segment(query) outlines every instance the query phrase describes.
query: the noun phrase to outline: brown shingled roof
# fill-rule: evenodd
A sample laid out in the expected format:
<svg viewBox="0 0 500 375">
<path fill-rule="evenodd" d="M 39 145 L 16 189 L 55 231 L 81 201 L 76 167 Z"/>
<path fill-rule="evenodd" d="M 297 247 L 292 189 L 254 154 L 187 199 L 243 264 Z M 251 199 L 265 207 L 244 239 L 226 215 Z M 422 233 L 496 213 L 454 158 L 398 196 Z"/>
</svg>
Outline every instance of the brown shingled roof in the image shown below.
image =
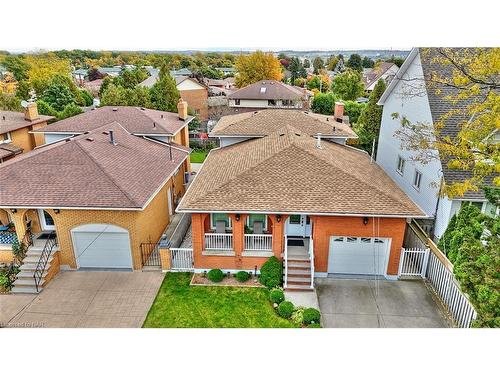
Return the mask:
<svg viewBox="0 0 500 375">
<path fill-rule="evenodd" d="M 264 136 L 273 133 L 287 124 L 297 129 L 301 132 L 310 135 L 315 135 L 319 133 L 325 136 L 353 138 L 357 138 L 356 133 L 346 124 L 336 122 L 333 116 L 327 116 L 304 111 L 280 109 L 269 109 L 253 112 L 249 112 L 233 115 L 225 116 L 221 118 L 211 132 L 211 136 Z"/>
<path fill-rule="evenodd" d="M 0 207 L 71 207 L 141 209 L 183 162 L 190 153 L 173 145 L 171 161 L 168 146 L 130 134 L 119 124 L 114 122 L 96 129 L 87 134 L 80 135 L 69 140 L 43 147 L 8 161 L 0 165 Z M 109 130 L 113 130 L 117 145 L 110 144 Z"/>
<path fill-rule="evenodd" d="M 81 133 L 92 130 L 115 121 L 121 124 L 126 130 L 132 134 L 146 134 L 171 135 L 177 132 L 193 119 L 190 115 L 186 121 L 179 119 L 178 113 L 168 112 L 136 107 L 124 106 L 110 107 L 112 106 L 105 106 L 57 122 L 37 130 L 37 131 L 49 133 L 54 132 L 68 132 Z"/>
<path fill-rule="evenodd" d="M 288 124 L 266 137 L 212 150 L 179 206 L 179 211 L 263 212 L 288 213 L 311 213 L 337 215 L 352 215 L 417 217 L 425 215 L 398 187 L 377 164 L 371 163 L 368 154 L 350 147 L 327 141 L 321 141 L 321 148 L 316 148 L 316 140 Z"/>
<path fill-rule="evenodd" d="M 298 100 L 305 97 L 305 93 L 300 89 L 283 83 L 279 81 L 271 80 L 262 80 L 242 88 L 232 93 L 229 97 L 231 99 L 251 99 L 276 100 L 280 99 L 291 100 Z"/>
<path fill-rule="evenodd" d="M 38 119 L 31 121 L 25 119 L 25 115 L 21 112 L 5 111 L 0 111 L 0 134 L 2 134 L 20 129 L 51 120 L 55 118 L 52 116 L 39 115 Z"/>
</svg>

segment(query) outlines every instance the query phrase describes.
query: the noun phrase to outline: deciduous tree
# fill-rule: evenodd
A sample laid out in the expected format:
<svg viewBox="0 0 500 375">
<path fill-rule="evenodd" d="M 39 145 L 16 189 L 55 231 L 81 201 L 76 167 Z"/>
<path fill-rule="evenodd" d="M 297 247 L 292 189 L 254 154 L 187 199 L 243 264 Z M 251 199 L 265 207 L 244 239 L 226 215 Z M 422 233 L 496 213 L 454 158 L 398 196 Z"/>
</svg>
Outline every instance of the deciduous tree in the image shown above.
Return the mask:
<svg viewBox="0 0 500 375">
<path fill-rule="evenodd" d="M 346 64 L 346 66 L 350 68 L 359 72 L 361 72 L 363 67 L 362 66 L 362 59 L 360 55 L 358 54 L 351 54 Z"/>
<path fill-rule="evenodd" d="M 336 76 L 335 77 L 332 82 L 332 89 L 333 93 L 339 96 L 344 100 L 354 100 L 363 95 L 364 93 L 364 86 L 362 81 L 361 76 L 356 70 L 349 69 L 344 72 Z"/>
<path fill-rule="evenodd" d="M 281 65 L 278 59 L 271 53 L 265 53 L 261 51 L 257 51 L 251 54 L 243 54 L 238 57 L 236 61 L 235 68 L 238 74 L 236 75 L 235 82 L 237 87 L 243 87 L 261 80 L 281 80 L 282 78 Z"/>
</svg>

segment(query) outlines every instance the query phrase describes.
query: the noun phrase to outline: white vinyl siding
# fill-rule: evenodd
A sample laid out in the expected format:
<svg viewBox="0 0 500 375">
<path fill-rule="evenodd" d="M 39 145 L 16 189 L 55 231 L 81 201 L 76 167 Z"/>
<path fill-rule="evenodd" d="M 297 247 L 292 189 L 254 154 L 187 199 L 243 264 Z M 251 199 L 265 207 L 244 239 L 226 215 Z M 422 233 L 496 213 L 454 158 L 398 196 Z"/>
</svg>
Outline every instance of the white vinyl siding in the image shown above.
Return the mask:
<svg viewBox="0 0 500 375">
<path fill-rule="evenodd" d="M 413 187 L 418 190 L 420 190 L 421 182 L 422 178 L 422 174 L 420 171 L 416 170 L 415 171 L 413 182 Z"/>
<path fill-rule="evenodd" d="M 405 159 L 398 155 L 397 172 L 401 175 L 405 174 L 404 173 L 405 161 Z"/>
</svg>

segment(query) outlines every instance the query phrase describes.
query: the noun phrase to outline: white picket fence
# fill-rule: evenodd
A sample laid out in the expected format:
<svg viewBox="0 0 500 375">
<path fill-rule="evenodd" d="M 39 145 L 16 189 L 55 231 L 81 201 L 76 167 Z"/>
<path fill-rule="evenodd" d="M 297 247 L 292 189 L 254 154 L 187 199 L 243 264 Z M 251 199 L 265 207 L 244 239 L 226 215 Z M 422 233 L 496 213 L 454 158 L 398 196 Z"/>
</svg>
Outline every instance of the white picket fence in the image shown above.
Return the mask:
<svg viewBox="0 0 500 375">
<path fill-rule="evenodd" d="M 434 291 L 446 308 L 451 317 L 457 326 L 461 328 L 469 328 L 477 315 L 472 305 L 467 298 L 461 291 L 458 283 L 448 263 L 446 265 L 440 258 L 445 256 L 441 252 L 439 258 L 431 248 L 402 248 L 398 275 L 401 278 L 419 276 L 427 280 Z M 445 262 L 448 259 L 444 258 Z"/>
<path fill-rule="evenodd" d="M 189 248 L 170 248 L 171 264 L 171 271 L 190 271 L 194 270 L 193 249 Z"/>
</svg>

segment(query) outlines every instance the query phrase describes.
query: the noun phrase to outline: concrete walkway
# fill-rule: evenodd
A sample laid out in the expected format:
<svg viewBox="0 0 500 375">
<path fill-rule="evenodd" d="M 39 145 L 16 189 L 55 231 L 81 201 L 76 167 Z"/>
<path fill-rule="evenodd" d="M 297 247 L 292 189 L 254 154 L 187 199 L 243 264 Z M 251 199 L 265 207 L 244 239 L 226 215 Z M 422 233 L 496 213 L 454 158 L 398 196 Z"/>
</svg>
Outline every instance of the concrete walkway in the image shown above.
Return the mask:
<svg viewBox="0 0 500 375">
<path fill-rule="evenodd" d="M 322 326 L 329 328 L 435 328 L 448 327 L 447 322 L 432 297 L 431 293 L 421 281 L 395 281 L 379 280 L 377 285 L 374 280 L 358 280 L 325 278 L 316 280 L 316 286 L 322 318 Z"/>
<path fill-rule="evenodd" d="M 93 327 L 98 328 L 131 327 L 141 327 L 158 291 L 164 277 L 161 272 L 125 272 L 103 271 L 67 271 L 59 274 L 39 295 L 33 296 L 6 295 L 1 296 L 2 312 L 0 323 L 8 327 L 33 327 L 71 328 Z"/>
</svg>

